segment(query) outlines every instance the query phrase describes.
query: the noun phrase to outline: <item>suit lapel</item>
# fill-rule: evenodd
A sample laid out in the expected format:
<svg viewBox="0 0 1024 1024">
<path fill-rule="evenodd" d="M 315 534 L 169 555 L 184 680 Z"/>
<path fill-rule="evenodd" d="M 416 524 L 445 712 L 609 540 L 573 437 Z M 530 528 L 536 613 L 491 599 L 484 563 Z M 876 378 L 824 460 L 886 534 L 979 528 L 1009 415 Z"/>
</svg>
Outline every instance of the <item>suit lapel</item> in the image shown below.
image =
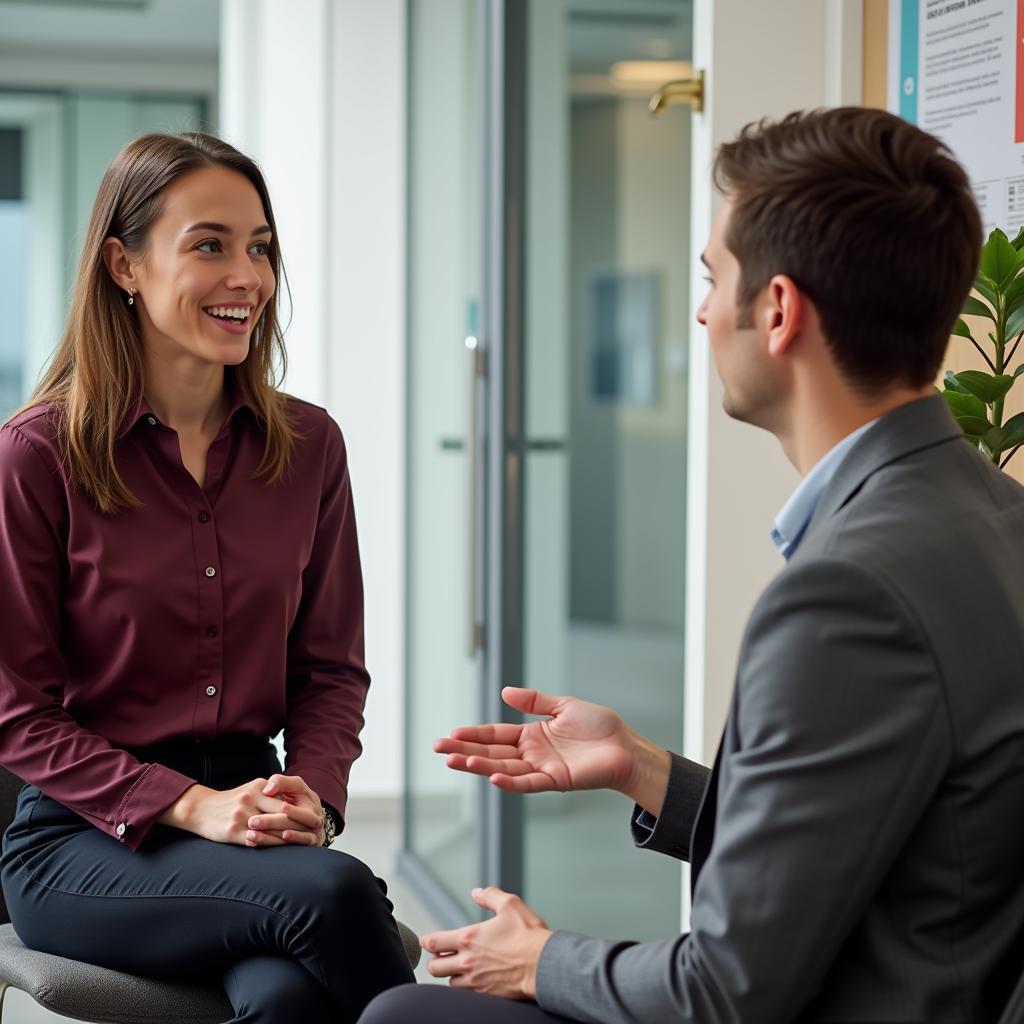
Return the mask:
<svg viewBox="0 0 1024 1024">
<path fill-rule="evenodd" d="M 819 524 L 827 521 L 852 499 L 871 475 L 888 464 L 919 450 L 963 438 L 962 432 L 941 395 L 934 395 L 899 407 L 886 415 L 858 440 L 840 464 L 822 496 L 807 529 L 808 534 Z M 736 695 L 734 691 L 724 734 L 695 819 L 690 841 L 691 896 L 701 871 L 710 854 L 714 839 L 718 789 L 723 748 L 728 741 L 734 748 L 739 741 L 737 735 L 729 736 L 729 728 L 734 725 Z"/>
</svg>

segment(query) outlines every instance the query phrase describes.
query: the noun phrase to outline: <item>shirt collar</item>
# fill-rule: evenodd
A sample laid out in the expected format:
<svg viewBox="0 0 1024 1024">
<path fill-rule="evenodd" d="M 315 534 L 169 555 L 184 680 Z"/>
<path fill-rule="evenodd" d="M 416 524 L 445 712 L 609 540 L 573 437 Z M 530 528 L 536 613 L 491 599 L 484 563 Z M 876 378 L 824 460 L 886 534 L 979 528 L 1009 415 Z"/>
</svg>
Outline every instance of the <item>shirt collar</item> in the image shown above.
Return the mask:
<svg viewBox="0 0 1024 1024">
<path fill-rule="evenodd" d="M 824 456 L 804 478 L 778 514 L 770 533 L 773 542 L 787 561 L 792 557 L 800 543 L 822 495 L 846 454 L 855 443 L 877 420 L 872 420 L 845 437 Z"/>
<path fill-rule="evenodd" d="M 255 414 L 255 407 L 245 388 L 231 373 L 227 373 L 225 379 L 225 385 L 228 389 L 231 400 L 225 422 L 230 422 L 239 410 L 244 408 Z M 143 419 L 160 422 L 144 394 L 140 394 L 124 418 L 118 434 L 119 439 L 128 433 Z"/>
</svg>

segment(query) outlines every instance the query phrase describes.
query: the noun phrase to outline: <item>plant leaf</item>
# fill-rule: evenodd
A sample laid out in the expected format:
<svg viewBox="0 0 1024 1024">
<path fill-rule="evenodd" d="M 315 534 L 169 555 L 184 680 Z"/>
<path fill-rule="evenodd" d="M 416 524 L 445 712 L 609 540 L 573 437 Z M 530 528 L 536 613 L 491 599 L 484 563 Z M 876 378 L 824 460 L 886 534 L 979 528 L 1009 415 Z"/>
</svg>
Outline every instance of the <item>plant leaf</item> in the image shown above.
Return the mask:
<svg viewBox="0 0 1024 1024">
<path fill-rule="evenodd" d="M 962 310 L 962 314 L 986 317 L 994 321 L 996 320 L 996 315 L 988 305 L 969 295 L 965 300 Z M 1024 276 L 1020 280 L 1024 281 Z"/>
<path fill-rule="evenodd" d="M 987 420 L 987 410 L 984 403 L 978 398 L 973 395 L 948 390 L 941 393 L 955 416 L 970 416 Z"/>
<path fill-rule="evenodd" d="M 1024 226 L 1023 224 L 1016 236 L 1011 243 L 1015 249 L 1019 252 L 1024 248 Z"/>
<path fill-rule="evenodd" d="M 963 320 L 958 318 L 951 331 L 951 334 L 964 337 L 973 341 L 973 337 L 967 325 Z"/>
<path fill-rule="evenodd" d="M 997 308 L 997 287 L 995 282 L 990 278 L 983 271 L 979 270 L 974 283 L 974 287 L 990 304 L 993 308 Z"/>
<path fill-rule="evenodd" d="M 1003 427 L 992 427 L 981 439 L 988 450 L 994 455 L 998 455 L 1007 446 L 1005 436 L 1005 432 Z"/>
<path fill-rule="evenodd" d="M 1007 316 L 1024 303 L 1024 273 L 1016 277 L 1007 287 L 1004 292 L 1004 310 Z"/>
<path fill-rule="evenodd" d="M 1008 339 L 1014 337 L 1024 331 L 1024 305 L 1020 305 L 1014 312 L 1010 314 L 1006 321 L 1005 334 Z"/>
<path fill-rule="evenodd" d="M 966 435 L 981 438 L 987 436 L 990 431 L 994 429 L 992 424 L 985 418 L 981 418 L 973 416 L 955 416 L 956 420 Z"/>
<path fill-rule="evenodd" d="M 982 248 L 981 259 L 981 269 L 995 284 L 997 289 L 1003 290 L 1016 275 L 1021 263 L 1021 257 L 1001 229 L 996 228 L 991 233 L 988 240 Z"/>
<path fill-rule="evenodd" d="M 1005 438 L 1002 446 L 1003 450 L 1012 447 L 1016 447 L 1024 442 L 1024 413 L 1018 413 L 1007 421 L 1003 426 Z"/>
<path fill-rule="evenodd" d="M 946 371 L 943 380 L 944 386 L 946 390 L 956 392 L 963 394 L 971 394 L 963 384 L 962 385 L 953 371 Z"/>
<path fill-rule="evenodd" d="M 967 391 L 980 399 L 987 404 L 991 404 L 997 401 L 1007 393 L 1014 383 L 1014 378 L 1006 374 L 994 375 L 976 370 L 966 370 L 955 375 L 958 381 Z"/>
</svg>

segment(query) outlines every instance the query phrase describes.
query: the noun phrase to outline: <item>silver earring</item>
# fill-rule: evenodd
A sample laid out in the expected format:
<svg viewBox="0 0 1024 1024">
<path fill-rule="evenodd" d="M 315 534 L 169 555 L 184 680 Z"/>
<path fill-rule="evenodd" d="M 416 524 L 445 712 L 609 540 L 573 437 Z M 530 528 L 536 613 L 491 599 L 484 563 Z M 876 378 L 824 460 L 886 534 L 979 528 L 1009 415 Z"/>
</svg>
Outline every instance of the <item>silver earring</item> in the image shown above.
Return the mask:
<svg viewBox="0 0 1024 1024">
<path fill-rule="evenodd" d="M 129 290 L 128 305 L 133 307 L 135 299 L 136 289 L 133 288 Z"/>
</svg>

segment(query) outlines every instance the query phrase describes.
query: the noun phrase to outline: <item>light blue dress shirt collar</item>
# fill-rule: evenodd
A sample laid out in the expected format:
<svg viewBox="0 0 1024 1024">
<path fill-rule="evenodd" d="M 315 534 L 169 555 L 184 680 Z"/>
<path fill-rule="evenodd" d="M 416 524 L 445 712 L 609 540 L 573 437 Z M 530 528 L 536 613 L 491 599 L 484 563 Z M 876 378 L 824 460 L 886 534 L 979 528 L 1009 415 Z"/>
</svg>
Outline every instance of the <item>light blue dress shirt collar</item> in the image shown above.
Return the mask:
<svg viewBox="0 0 1024 1024">
<path fill-rule="evenodd" d="M 843 439 L 824 456 L 803 479 L 795 491 L 778 514 L 770 533 L 772 540 L 781 553 L 788 561 L 796 551 L 811 520 L 822 495 L 846 454 L 861 436 L 875 423 L 877 419 L 865 424 Z"/>
</svg>

